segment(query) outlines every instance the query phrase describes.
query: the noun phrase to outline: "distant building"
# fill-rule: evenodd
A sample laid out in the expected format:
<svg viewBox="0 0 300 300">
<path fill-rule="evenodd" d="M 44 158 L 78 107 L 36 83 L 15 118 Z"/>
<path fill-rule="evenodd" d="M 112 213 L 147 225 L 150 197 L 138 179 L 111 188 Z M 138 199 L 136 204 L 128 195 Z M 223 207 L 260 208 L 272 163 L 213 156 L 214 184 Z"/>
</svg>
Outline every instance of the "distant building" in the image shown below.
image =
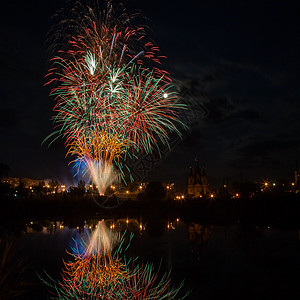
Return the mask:
<svg viewBox="0 0 300 300">
<path fill-rule="evenodd" d="M 19 186 L 20 182 L 20 179 L 18 178 L 9 177 L 7 178 L 2 178 L 2 183 L 7 184 L 10 186 L 15 187 Z"/>
<path fill-rule="evenodd" d="M 2 183 L 4 183 L 9 185 L 12 187 L 16 187 L 20 185 L 21 182 L 23 184 L 25 188 L 29 188 L 32 187 L 37 186 L 41 183 L 46 186 L 47 185 L 49 185 L 50 179 L 45 179 L 45 180 L 26 178 L 20 178 L 8 177 L 2 179 Z"/>
<path fill-rule="evenodd" d="M 201 171 L 200 169 L 199 164 L 199 161 L 196 157 L 195 162 L 195 167 L 194 169 L 191 165 L 190 169 L 190 173 L 188 179 L 188 195 L 195 197 L 200 197 L 204 196 L 209 193 L 209 189 L 208 184 L 205 167 L 202 167 Z"/>
<path fill-rule="evenodd" d="M 30 188 L 30 187 L 32 188 L 34 186 L 38 186 L 40 184 L 41 180 L 34 179 L 28 178 L 23 178 L 22 177 L 21 182 L 24 184 L 25 188 Z"/>
<path fill-rule="evenodd" d="M 294 173 L 294 182 L 295 186 L 296 186 L 300 185 L 300 172 L 297 170 L 295 170 Z"/>
</svg>

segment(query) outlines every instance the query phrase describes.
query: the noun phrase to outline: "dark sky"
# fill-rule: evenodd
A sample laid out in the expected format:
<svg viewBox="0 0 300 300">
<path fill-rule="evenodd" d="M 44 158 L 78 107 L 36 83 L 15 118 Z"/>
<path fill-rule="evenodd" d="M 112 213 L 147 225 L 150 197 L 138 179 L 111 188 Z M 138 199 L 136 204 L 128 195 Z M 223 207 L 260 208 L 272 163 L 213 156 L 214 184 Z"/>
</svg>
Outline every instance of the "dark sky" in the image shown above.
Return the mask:
<svg viewBox="0 0 300 300">
<path fill-rule="evenodd" d="M 300 138 L 299 98 L 300 52 L 300 1 L 206 1 L 202 0 L 192 1 L 144 1 L 130 0 L 128 4 L 142 10 L 149 19 L 156 41 L 167 58 L 168 68 L 177 85 L 205 107 L 209 115 L 198 117 L 183 141 L 175 146 L 165 159 L 161 161 L 149 175 L 153 179 L 176 181 L 184 185 L 189 168 L 197 155 L 201 164 L 205 164 L 209 182 L 219 184 L 223 179 L 234 180 L 241 178 L 257 179 L 292 178 L 299 152 Z M 51 15 L 67 1 L 60 0 L 24 1 L 5 0 L 1 5 L 0 22 L 1 105 L 0 110 L 1 162 L 9 165 L 11 169 L 10 176 L 41 178 L 56 178 L 64 182 L 73 178 L 61 140 L 48 148 L 40 143 L 52 130 L 51 118 L 53 101 L 48 95 L 49 91 L 43 84 L 48 65 L 46 34 L 49 29 Z"/>
</svg>

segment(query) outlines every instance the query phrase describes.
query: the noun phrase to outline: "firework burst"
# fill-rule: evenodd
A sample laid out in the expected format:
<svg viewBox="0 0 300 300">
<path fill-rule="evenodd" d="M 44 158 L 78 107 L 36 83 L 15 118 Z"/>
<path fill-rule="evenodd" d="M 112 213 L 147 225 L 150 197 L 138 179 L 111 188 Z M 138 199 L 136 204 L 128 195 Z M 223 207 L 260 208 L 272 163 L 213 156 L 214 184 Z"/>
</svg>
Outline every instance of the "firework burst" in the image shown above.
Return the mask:
<svg viewBox="0 0 300 300">
<path fill-rule="evenodd" d="M 101 221 L 87 242 L 82 242 L 79 248 L 77 243 L 72 250 L 72 260 L 64 263 L 60 281 L 56 281 L 47 275 L 47 279 L 40 277 L 44 283 L 52 289 L 54 295 L 53 299 L 102 299 L 119 300 L 132 299 L 136 300 L 165 299 L 183 299 L 187 297 L 189 293 L 183 293 L 180 297 L 178 293 L 182 290 L 183 282 L 176 287 L 171 286 L 170 272 L 160 275 L 150 262 L 140 266 L 135 258 L 126 259 L 125 253 L 133 236 L 131 233 L 127 247 L 125 244 L 125 238 L 126 232 L 122 235 L 118 233 L 114 234 L 106 227 L 104 221 Z M 85 249 L 82 254 L 78 249 L 82 247 Z"/>
<path fill-rule="evenodd" d="M 100 193 L 116 178 L 114 168 L 120 170 L 119 174 L 124 180 L 123 165 L 126 155 L 138 157 L 139 153 L 152 153 L 153 149 L 159 149 L 159 145 L 168 146 L 169 134 L 174 133 L 181 136 L 178 125 L 182 125 L 178 118 L 178 111 L 185 106 L 177 102 L 176 94 L 172 90 L 172 84 L 167 72 L 157 67 L 162 57 L 158 55 L 160 49 L 147 39 L 145 29 L 141 27 L 134 27 L 131 22 L 133 17 L 123 12 L 118 16 L 111 3 L 109 0 L 104 10 L 94 9 L 87 7 L 79 11 L 76 5 L 73 11 L 75 18 L 65 20 L 63 25 L 74 30 L 63 50 L 58 50 L 56 56 L 52 59 L 53 65 L 48 74 L 50 79 L 48 83 L 55 84 L 50 94 L 55 97 L 56 104 L 53 110 L 56 114 L 54 118 L 55 130 L 49 137 L 57 136 L 64 138 L 68 154 L 73 156 L 79 167 L 83 162 L 97 186 L 102 186 Z M 100 173 L 111 174 L 111 176 L 102 176 Z M 100 177 L 102 184 L 98 184 Z"/>
</svg>

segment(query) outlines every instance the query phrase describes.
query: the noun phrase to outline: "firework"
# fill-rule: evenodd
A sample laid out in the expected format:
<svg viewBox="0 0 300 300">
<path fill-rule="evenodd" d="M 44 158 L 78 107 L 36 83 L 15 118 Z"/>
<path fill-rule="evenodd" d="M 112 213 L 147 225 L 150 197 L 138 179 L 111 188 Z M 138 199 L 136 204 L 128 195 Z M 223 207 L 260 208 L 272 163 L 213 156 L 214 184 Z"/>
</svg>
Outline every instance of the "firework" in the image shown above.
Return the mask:
<svg viewBox="0 0 300 300">
<path fill-rule="evenodd" d="M 132 16 L 124 13 L 117 15 L 110 1 L 107 1 L 107 7 L 102 11 L 90 8 L 81 8 L 82 12 L 74 9 L 77 18 L 66 20 L 63 25 L 74 30 L 63 50 L 59 50 L 56 56 L 52 59 L 53 67 L 49 71 L 50 83 L 55 85 L 50 94 L 55 97 L 56 104 L 53 110 L 56 114 L 54 118 L 55 130 L 50 138 L 56 135 L 64 138 L 68 154 L 74 157 L 78 167 L 84 165 L 96 184 L 102 187 L 100 193 L 116 178 L 116 173 L 113 166 L 120 171 L 118 175 L 124 178 L 123 165 L 126 155 L 138 157 L 139 153 L 152 153 L 154 148 L 159 149 L 159 145 L 168 145 L 169 135 L 174 132 L 180 136 L 178 114 L 178 110 L 184 108 L 183 104 L 178 103 L 168 73 L 156 66 L 160 63 L 159 48 L 147 39 L 144 28 L 132 26 L 131 22 Z M 106 184 L 98 184 L 101 176 L 101 182 Z"/>
<path fill-rule="evenodd" d="M 101 221 L 87 242 L 81 242 L 81 246 L 85 249 L 81 254 L 77 244 L 73 249 L 72 260 L 64 263 L 61 280 L 57 282 L 49 276 L 47 280 L 41 278 L 45 284 L 51 287 L 55 295 L 53 299 L 103 299 L 118 300 L 132 299 L 136 300 L 157 299 L 185 299 L 188 293 L 178 296 L 183 286 L 183 281 L 178 287 L 171 287 L 170 273 L 166 273 L 159 277 L 159 271 L 155 271 L 153 266 L 150 262 L 143 265 L 137 264 L 137 259 L 131 258 L 126 260 L 125 253 L 129 245 L 125 246 L 125 236 L 126 232 L 122 235 L 118 234 L 114 235 L 108 229 L 105 225 L 104 221 Z M 129 240 L 134 236 L 131 234 Z"/>
<path fill-rule="evenodd" d="M 47 280 L 42 279 L 46 284 L 54 289 L 56 295 L 54 299 L 84 299 L 88 296 L 88 299 L 118 299 L 113 297 L 116 289 L 122 281 L 126 280 L 130 275 L 126 262 L 123 262 L 120 257 L 122 254 L 122 246 L 124 243 L 124 235 L 117 234 L 115 235 L 106 227 L 104 221 L 98 222 L 97 228 L 92 235 L 87 241 L 80 241 L 80 246 L 76 243 L 74 248 L 72 248 L 72 259 L 64 264 L 61 281 L 56 282 L 51 279 L 49 284 Z M 79 251 L 79 248 L 84 248 L 83 252 Z"/>
</svg>

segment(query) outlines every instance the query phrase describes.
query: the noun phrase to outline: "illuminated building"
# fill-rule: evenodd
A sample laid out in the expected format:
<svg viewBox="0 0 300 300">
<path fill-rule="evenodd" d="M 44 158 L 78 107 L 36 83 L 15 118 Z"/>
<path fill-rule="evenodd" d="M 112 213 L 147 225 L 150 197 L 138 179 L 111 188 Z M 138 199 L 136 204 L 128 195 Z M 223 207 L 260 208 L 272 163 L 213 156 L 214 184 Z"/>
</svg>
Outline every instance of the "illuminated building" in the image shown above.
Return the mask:
<svg viewBox="0 0 300 300">
<path fill-rule="evenodd" d="M 18 178 L 8 177 L 10 178 L 4 178 L 2 179 L 2 183 L 7 184 L 12 187 L 15 187 L 19 186 L 20 182 L 20 179 Z"/>
<path fill-rule="evenodd" d="M 196 157 L 195 162 L 196 164 L 194 169 L 191 165 L 190 170 L 190 174 L 188 178 L 188 195 L 190 195 L 194 197 L 201 197 L 209 193 L 209 189 L 207 179 L 206 172 L 204 167 L 203 166 L 201 171 L 199 165 L 199 161 Z"/>
</svg>

